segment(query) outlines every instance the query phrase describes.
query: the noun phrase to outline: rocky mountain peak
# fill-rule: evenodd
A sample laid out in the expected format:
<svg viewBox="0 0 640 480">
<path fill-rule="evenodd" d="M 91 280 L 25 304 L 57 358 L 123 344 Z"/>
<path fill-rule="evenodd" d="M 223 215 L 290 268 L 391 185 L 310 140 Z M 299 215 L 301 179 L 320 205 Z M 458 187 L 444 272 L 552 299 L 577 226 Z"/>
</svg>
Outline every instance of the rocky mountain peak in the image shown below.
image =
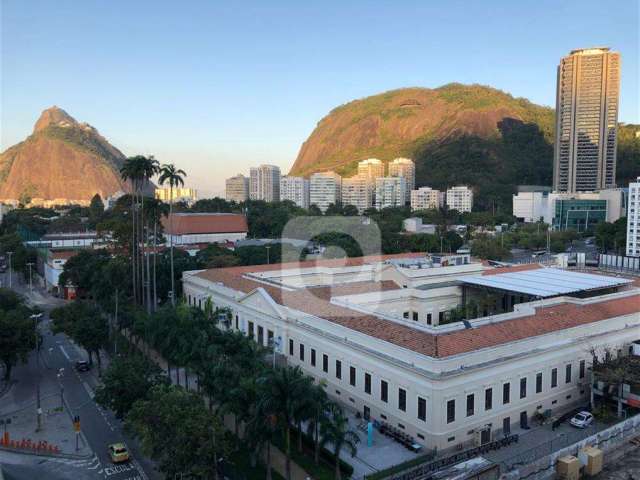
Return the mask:
<svg viewBox="0 0 640 480">
<path fill-rule="evenodd" d="M 44 110 L 35 124 L 33 133 L 36 133 L 46 128 L 51 125 L 66 126 L 75 126 L 79 123 L 65 111 L 57 106 L 53 106 L 45 110 Z"/>
</svg>

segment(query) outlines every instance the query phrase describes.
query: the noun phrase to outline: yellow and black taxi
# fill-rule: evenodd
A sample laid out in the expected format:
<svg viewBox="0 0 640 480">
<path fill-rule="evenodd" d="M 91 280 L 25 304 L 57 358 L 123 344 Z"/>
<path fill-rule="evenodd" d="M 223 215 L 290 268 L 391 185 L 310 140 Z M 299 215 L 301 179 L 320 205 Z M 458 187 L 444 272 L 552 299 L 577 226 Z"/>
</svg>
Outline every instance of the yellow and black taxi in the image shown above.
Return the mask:
<svg viewBox="0 0 640 480">
<path fill-rule="evenodd" d="M 110 458 L 113 463 L 120 463 L 128 461 L 130 458 L 128 450 L 124 443 L 116 443 L 108 446 L 108 450 Z"/>
</svg>

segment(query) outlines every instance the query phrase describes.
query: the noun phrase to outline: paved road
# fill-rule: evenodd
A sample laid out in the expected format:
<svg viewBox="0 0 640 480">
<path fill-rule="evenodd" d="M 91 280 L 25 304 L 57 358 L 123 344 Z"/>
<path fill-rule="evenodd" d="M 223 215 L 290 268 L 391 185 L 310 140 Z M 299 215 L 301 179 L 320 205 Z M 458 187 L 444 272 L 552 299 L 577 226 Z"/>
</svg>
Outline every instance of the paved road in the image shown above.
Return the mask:
<svg viewBox="0 0 640 480">
<path fill-rule="evenodd" d="M 36 384 L 39 377 L 42 394 L 61 391 L 57 376 L 60 369 L 64 369 L 61 379 L 65 399 L 73 414 L 80 416 L 82 431 L 94 453 L 93 457 L 83 460 L 54 459 L 23 455 L 16 455 L 0 452 L 0 462 L 3 466 L 8 464 L 15 478 L 30 480 L 34 478 L 71 478 L 78 480 L 108 479 L 113 480 L 153 480 L 162 478 L 162 475 L 155 471 L 152 463 L 141 454 L 136 443 L 123 433 L 122 424 L 109 412 L 98 407 L 93 400 L 93 391 L 98 382 L 96 371 L 81 373 L 76 372 L 73 367 L 74 362 L 84 355 L 64 334 L 52 335 L 49 326 L 48 312 L 59 300 L 48 297 L 38 304 L 46 313 L 39 327 L 43 335 L 44 340 L 40 355 L 39 370 L 33 354 L 28 364 L 18 366 L 14 371 L 17 382 L 12 388 L 12 394 L 15 399 L 27 401 L 35 398 Z M 133 455 L 130 463 L 114 466 L 110 461 L 107 452 L 107 445 L 124 440 Z M 14 287 L 22 293 L 26 292 L 23 285 L 16 286 L 14 274 Z M 33 471 L 41 473 L 34 477 Z M 3 277 L 2 284 L 7 285 Z"/>
</svg>

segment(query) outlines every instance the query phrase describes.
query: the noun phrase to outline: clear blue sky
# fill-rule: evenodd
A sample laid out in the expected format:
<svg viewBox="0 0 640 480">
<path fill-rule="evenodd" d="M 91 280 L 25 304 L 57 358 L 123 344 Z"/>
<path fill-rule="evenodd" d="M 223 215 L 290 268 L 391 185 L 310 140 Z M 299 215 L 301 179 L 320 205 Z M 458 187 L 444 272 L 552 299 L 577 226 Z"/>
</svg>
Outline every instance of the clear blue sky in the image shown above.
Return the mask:
<svg viewBox="0 0 640 480">
<path fill-rule="evenodd" d="M 89 122 L 126 154 L 154 154 L 162 162 L 173 162 L 189 172 L 188 183 L 209 194 L 222 192 L 224 178 L 258 163 L 275 163 L 288 171 L 302 143 L 327 111 L 349 100 L 404 86 L 436 87 L 452 81 L 487 84 L 541 104 L 555 105 L 556 64 L 570 49 L 606 45 L 622 53 L 623 68 L 620 121 L 639 123 L 639 13 L 637 0 L 590 1 L 527 0 L 489 1 L 373 1 L 271 2 L 70 0 L 2 0 L 1 142 L 3 150 L 28 135 L 41 110 L 57 104 L 79 120 Z"/>
</svg>

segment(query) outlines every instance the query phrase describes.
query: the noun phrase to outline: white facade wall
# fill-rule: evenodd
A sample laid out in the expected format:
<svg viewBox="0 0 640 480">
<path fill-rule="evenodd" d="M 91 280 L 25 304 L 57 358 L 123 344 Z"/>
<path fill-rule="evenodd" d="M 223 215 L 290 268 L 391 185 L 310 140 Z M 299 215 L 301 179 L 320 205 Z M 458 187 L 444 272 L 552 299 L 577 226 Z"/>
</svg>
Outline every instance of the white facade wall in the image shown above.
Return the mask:
<svg viewBox="0 0 640 480">
<path fill-rule="evenodd" d="M 473 192 L 468 186 L 456 186 L 447 190 L 446 197 L 447 206 L 449 209 L 456 210 L 462 213 L 467 212 L 471 212 L 473 205 Z"/>
<path fill-rule="evenodd" d="M 441 198 L 440 191 L 427 187 L 421 187 L 416 190 L 412 190 L 410 193 L 411 197 L 410 202 L 412 211 L 431 209 L 437 209 L 441 207 L 440 198 Z"/>
<path fill-rule="evenodd" d="M 249 195 L 252 200 L 262 200 L 268 202 L 275 202 L 280 200 L 280 181 L 281 175 L 279 167 L 272 165 L 261 165 L 258 167 L 252 167 L 250 170 L 250 182 Z"/>
<path fill-rule="evenodd" d="M 361 177 L 365 177 L 370 183 L 370 184 L 374 184 L 376 178 L 385 176 L 385 166 L 383 162 L 378 159 L 373 158 L 358 162 L 357 175 Z"/>
<path fill-rule="evenodd" d="M 415 188 L 415 164 L 411 159 L 405 158 L 397 158 L 389 163 L 389 176 L 394 177 L 403 177 L 406 181 L 406 198 L 405 200 L 407 204 L 411 202 L 411 193 Z"/>
<path fill-rule="evenodd" d="M 638 177 L 637 181 L 629 184 L 628 204 L 627 213 L 627 235 L 626 252 L 627 256 L 635 256 L 640 257 L 640 177 Z"/>
<path fill-rule="evenodd" d="M 548 194 L 544 192 L 518 192 L 518 194 L 512 196 L 513 215 L 517 218 L 522 218 L 525 223 L 534 223 L 548 216 L 549 202 Z"/>
<path fill-rule="evenodd" d="M 406 180 L 402 177 L 384 177 L 376 179 L 375 200 L 376 209 L 380 210 L 384 208 L 402 206 L 405 204 L 406 194 Z"/>
<path fill-rule="evenodd" d="M 249 178 L 241 174 L 235 176 L 227 179 L 225 183 L 225 197 L 227 201 L 234 201 L 237 203 L 243 202 L 249 199 Z"/>
<path fill-rule="evenodd" d="M 359 213 L 361 214 L 368 208 L 373 207 L 373 193 L 366 177 L 356 176 L 350 178 L 346 178 L 342 180 L 341 192 L 343 205 L 352 205 L 358 208 Z"/>
<path fill-rule="evenodd" d="M 517 426 L 523 411 L 529 421 L 535 412 L 549 409 L 553 412 L 588 401 L 588 371 L 592 345 L 606 345 L 613 348 L 624 347 L 640 336 L 640 316 L 636 314 L 623 316 L 467 353 L 443 358 L 429 357 L 316 317 L 273 304 L 261 288 L 248 295 L 241 295 L 225 287 L 186 274 L 184 278 L 185 296 L 190 303 L 204 305 L 204 299 L 210 295 L 214 303 L 222 307 L 228 306 L 233 312 L 232 328 L 257 337 L 258 328 L 263 329 L 262 342 L 265 346 L 270 331 L 279 340 L 280 350 L 290 365 L 298 365 L 315 379 L 327 381 L 327 394 L 347 407 L 363 412 L 365 406 L 369 408 L 372 418 L 386 421 L 402 429 L 428 448 L 449 448 L 473 439 L 476 430 L 490 425 L 492 438 L 500 438 L 504 422 Z M 426 401 L 425 419 L 418 418 L 418 401 Z M 529 304 L 517 305 L 514 315 L 531 308 Z M 369 375 L 371 388 L 370 393 L 364 390 L 365 375 Z M 447 405 L 453 405 L 454 419 L 447 418 Z M 491 407 L 485 404 L 487 389 L 491 389 Z M 507 384 L 509 393 L 508 402 L 503 402 L 503 390 Z M 467 411 L 467 401 L 473 395 L 473 411 Z M 382 398 L 383 381 L 387 386 L 387 400 Z M 541 374 L 541 391 L 537 391 L 537 374 Z M 355 386 L 351 381 L 351 367 L 355 368 Z M 526 379 L 522 397 L 520 391 L 521 379 Z M 400 401 L 402 389 L 405 398 L 404 409 Z M 553 369 L 558 382 L 552 386 Z M 568 365 L 571 370 L 570 378 L 566 377 Z M 574 300 L 585 304 L 591 300 Z M 480 321 L 490 322 L 493 316 Z M 341 371 L 340 379 L 337 373 L 338 365 Z"/>
<path fill-rule="evenodd" d="M 337 204 L 341 202 L 341 176 L 334 172 L 322 172 L 320 173 L 315 173 L 310 176 L 310 205 L 315 205 L 324 213 L 330 204 Z"/>
<path fill-rule="evenodd" d="M 239 233 L 222 233 L 200 234 L 195 234 L 173 235 L 164 234 L 166 241 L 170 242 L 172 237 L 174 245 L 190 245 L 204 243 L 221 243 L 234 242 L 246 239 L 246 233 L 243 232 Z"/>
<path fill-rule="evenodd" d="M 308 209 L 310 204 L 310 184 L 309 180 L 302 177 L 283 176 L 280 181 L 280 195 L 282 201 L 287 200 L 294 202 L 298 206 L 302 208 Z"/>
</svg>

